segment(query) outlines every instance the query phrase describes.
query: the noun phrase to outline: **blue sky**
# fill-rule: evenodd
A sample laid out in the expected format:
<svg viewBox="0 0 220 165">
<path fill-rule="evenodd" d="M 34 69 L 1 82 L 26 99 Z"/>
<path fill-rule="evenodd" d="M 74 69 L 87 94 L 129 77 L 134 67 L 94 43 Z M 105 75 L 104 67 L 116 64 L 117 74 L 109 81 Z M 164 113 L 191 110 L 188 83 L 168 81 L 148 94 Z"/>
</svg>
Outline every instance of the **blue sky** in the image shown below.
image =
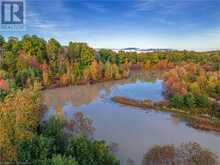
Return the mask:
<svg viewBox="0 0 220 165">
<path fill-rule="evenodd" d="M 172 48 L 179 49 L 202 50 L 207 50 L 220 49 L 220 0 L 101 0 L 97 1 L 89 0 L 87 1 L 81 0 L 26 0 L 26 31 L 20 32 L 5 32 L 1 33 L 6 37 L 11 36 L 21 36 L 25 34 L 36 34 L 46 39 L 53 37 L 60 41 L 61 43 L 66 44 L 71 41 L 87 42 L 90 46 L 98 48 L 120 48 L 129 47 L 152 48 Z"/>
</svg>

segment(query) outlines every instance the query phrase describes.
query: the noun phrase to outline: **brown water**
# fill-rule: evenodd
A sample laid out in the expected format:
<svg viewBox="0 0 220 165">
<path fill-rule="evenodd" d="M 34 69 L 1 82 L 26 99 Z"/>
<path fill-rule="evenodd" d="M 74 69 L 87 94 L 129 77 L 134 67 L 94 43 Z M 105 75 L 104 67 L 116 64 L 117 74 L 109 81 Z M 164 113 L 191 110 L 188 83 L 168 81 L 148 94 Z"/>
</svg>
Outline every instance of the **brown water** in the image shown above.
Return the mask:
<svg viewBox="0 0 220 165">
<path fill-rule="evenodd" d="M 66 117 L 70 118 L 77 112 L 83 112 L 88 117 L 93 120 L 93 125 L 96 129 L 94 136 L 95 139 L 103 139 L 109 143 L 118 143 L 118 149 L 115 153 L 120 160 L 122 165 L 126 165 L 128 159 L 134 160 L 135 164 L 140 165 L 143 157 L 143 154 L 156 144 L 173 144 L 178 145 L 184 142 L 189 142 L 191 141 L 196 142 L 216 153 L 219 158 L 220 156 L 220 135 L 212 132 L 201 131 L 187 126 L 185 122 L 165 112 L 157 112 L 150 110 L 146 112 L 138 108 L 120 105 L 111 101 L 111 96 L 124 96 L 136 99 L 151 99 L 157 101 L 165 99 L 162 94 L 163 88 L 162 81 L 156 79 L 157 75 L 146 73 L 136 73 L 131 76 L 131 78 L 126 80 L 114 81 L 89 85 L 77 86 L 47 90 L 43 92 L 44 100 L 50 110 L 45 114 L 44 119 L 46 119 L 54 114 L 54 110 L 57 105 L 62 106 Z"/>
</svg>

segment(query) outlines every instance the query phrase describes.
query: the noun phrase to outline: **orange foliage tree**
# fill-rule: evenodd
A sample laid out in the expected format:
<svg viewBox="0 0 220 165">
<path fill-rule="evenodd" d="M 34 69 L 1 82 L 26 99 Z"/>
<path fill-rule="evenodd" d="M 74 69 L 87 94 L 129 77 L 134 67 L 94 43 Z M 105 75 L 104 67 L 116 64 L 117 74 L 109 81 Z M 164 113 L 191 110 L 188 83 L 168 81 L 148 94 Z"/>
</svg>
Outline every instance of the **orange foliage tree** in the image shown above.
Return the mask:
<svg viewBox="0 0 220 165">
<path fill-rule="evenodd" d="M 98 70 L 99 70 L 97 61 L 95 60 L 94 60 L 91 65 L 90 67 L 92 79 L 95 80 L 99 79 L 98 78 Z"/>
<path fill-rule="evenodd" d="M 43 74 L 42 72 L 43 81 L 43 85 L 47 86 L 48 84 L 49 86 L 49 68 L 47 64 L 45 63 L 41 65 L 41 67 Z"/>
<path fill-rule="evenodd" d="M 40 95 L 39 91 L 38 93 L 39 87 L 35 86 L 33 89 L 29 89 L 19 90 L 15 93 L 13 93 L 7 96 L 4 101 L 0 105 L 0 157 L 1 161 L 15 161 L 16 159 L 16 144 L 20 141 L 24 140 L 29 139 L 31 138 L 40 120 L 40 118 L 42 110 Z"/>
</svg>

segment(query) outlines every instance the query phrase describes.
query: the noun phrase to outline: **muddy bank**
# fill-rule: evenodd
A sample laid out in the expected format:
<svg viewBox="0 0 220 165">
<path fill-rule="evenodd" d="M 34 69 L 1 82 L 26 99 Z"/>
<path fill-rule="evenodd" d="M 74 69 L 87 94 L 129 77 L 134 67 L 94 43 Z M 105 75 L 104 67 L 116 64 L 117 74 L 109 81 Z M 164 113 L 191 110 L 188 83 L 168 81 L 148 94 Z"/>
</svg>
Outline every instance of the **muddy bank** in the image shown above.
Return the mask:
<svg viewBox="0 0 220 165">
<path fill-rule="evenodd" d="M 219 120 L 213 119 L 210 117 L 197 116 L 190 114 L 190 113 L 180 109 L 176 109 L 171 107 L 170 108 L 169 101 L 166 101 L 154 102 L 151 100 L 136 100 L 123 97 L 119 96 L 114 96 L 116 97 L 112 97 L 112 101 L 113 101 L 120 104 L 126 105 L 143 108 L 144 109 L 153 109 L 159 111 L 165 111 L 173 113 L 174 115 L 178 115 L 178 116 L 186 121 L 188 125 L 194 128 L 203 130 L 208 131 L 212 131 L 220 133 L 220 124 Z"/>
<path fill-rule="evenodd" d="M 196 129 L 198 129 L 208 131 L 212 131 L 220 133 L 220 121 L 218 120 L 205 117 L 204 117 L 189 115 L 176 114 L 178 113 L 174 114 L 173 115 L 180 118 L 181 118 L 185 121 L 187 125 Z"/>
<path fill-rule="evenodd" d="M 192 122 L 188 122 L 188 125 L 194 128 L 208 131 L 212 131 L 220 133 L 220 126 L 216 126 L 213 122 L 213 124 L 210 123 L 210 121 L 190 121 Z"/>
<path fill-rule="evenodd" d="M 123 98 L 125 97 L 116 96 L 111 98 L 113 99 L 112 100 L 115 102 L 122 104 L 133 106 L 145 108 L 153 108 L 153 103 L 152 101 L 148 101 L 144 102 L 145 101 L 139 101 L 131 99 Z"/>
<path fill-rule="evenodd" d="M 136 100 L 123 97 L 119 96 L 114 96 L 116 97 L 112 97 L 112 99 L 113 101 L 121 104 L 128 105 L 132 106 L 139 107 L 147 109 L 156 109 L 156 110 L 160 108 L 164 108 L 168 106 L 169 106 L 169 102 L 167 101 L 153 102 L 155 101 L 149 100 Z"/>
</svg>

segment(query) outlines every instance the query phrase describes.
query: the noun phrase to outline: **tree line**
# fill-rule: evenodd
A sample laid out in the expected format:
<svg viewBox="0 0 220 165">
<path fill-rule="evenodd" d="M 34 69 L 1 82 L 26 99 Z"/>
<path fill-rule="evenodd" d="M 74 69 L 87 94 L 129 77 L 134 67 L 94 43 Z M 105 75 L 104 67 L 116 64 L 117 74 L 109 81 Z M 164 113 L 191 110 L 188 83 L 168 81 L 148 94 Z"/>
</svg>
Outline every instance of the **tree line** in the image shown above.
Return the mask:
<svg viewBox="0 0 220 165">
<path fill-rule="evenodd" d="M 42 87 L 47 88 L 54 86 L 62 86 L 89 83 L 93 83 L 101 81 L 114 80 L 125 78 L 129 76 L 130 70 L 134 69 L 151 70 L 163 72 L 165 94 L 170 101 L 172 107 L 183 109 L 193 113 L 208 114 L 214 117 L 220 118 L 220 107 L 219 103 L 220 93 L 220 51 L 203 52 L 185 51 L 153 52 L 146 53 L 126 52 L 120 51 L 117 53 L 107 49 L 102 49 L 98 51 L 90 47 L 85 43 L 71 42 L 66 46 L 61 45 L 56 39 L 50 39 L 47 41 L 35 35 L 26 35 L 19 39 L 11 36 L 7 41 L 4 37 L 0 36 L 0 142 L 0 161 L 11 161 L 15 162 L 27 160 L 36 164 L 55 164 L 61 162 L 64 164 L 119 164 L 119 162 L 113 155 L 110 150 L 108 145 L 102 141 L 97 141 L 84 136 L 74 136 L 62 128 L 65 126 L 74 132 L 73 123 L 80 122 L 78 119 L 69 123 L 59 118 L 54 118 L 44 125 L 39 124 L 44 110 L 39 92 Z M 64 145 L 63 141 L 67 136 L 68 138 Z M 80 114 L 80 118 L 84 119 Z"/>
</svg>

